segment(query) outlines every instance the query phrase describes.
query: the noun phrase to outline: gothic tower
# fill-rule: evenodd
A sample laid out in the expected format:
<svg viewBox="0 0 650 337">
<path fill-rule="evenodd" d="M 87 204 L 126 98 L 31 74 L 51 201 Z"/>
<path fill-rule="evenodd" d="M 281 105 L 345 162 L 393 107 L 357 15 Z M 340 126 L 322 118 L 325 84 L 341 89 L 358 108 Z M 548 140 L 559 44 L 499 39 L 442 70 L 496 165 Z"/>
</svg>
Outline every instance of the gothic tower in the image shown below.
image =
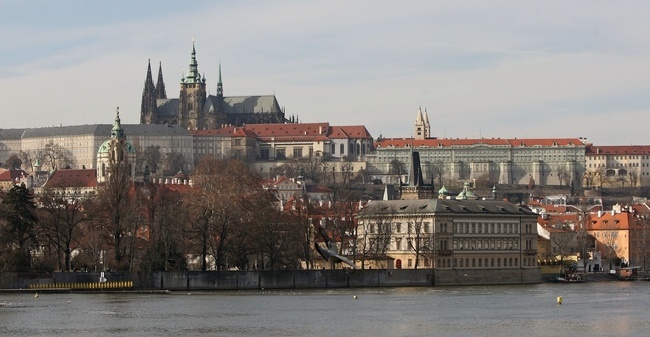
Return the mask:
<svg viewBox="0 0 650 337">
<path fill-rule="evenodd" d="M 156 87 L 156 99 L 167 99 L 166 93 L 165 86 L 162 73 L 162 66 L 160 62 L 159 67 L 159 69 L 157 82 Z"/>
<path fill-rule="evenodd" d="M 217 86 L 217 97 L 221 99 L 222 97 L 223 99 L 223 87 L 221 71 L 221 65 L 219 62 L 219 76 Z"/>
<path fill-rule="evenodd" d="M 414 139 L 420 140 L 430 138 L 430 126 L 428 116 L 426 109 L 423 115 L 421 108 L 419 108 L 414 127 Z"/>
<path fill-rule="evenodd" d="M 198 64 L 196 58 L 196 51 L 193 43 L 191 58 L 189 65 L 189 72 L 181 79 L 179 101 L 179 105 L 178 124 L 182 127 L 186 128 L 190 130 L 195 130 L 203 128 L 204 123 L 202 113 L 203 107 L 206 101 L 206 89 L 205 78 L 202 78 L 198 71 Z"/>
<path fill-rule="evenodd" d="M 156 109 L 157 105 L 156 100 L 156 89 L 153 82 L 151 70 L 150 59 L 148 63 L 147 75 L 144 86 L 142 95 L 141 108 L 141 124 L 152 124 L 156 123 Z M 160 74 L 159 80 L 163 79 Z M 163 89 L 164 91 L 164 84 Z"/>
</svg>

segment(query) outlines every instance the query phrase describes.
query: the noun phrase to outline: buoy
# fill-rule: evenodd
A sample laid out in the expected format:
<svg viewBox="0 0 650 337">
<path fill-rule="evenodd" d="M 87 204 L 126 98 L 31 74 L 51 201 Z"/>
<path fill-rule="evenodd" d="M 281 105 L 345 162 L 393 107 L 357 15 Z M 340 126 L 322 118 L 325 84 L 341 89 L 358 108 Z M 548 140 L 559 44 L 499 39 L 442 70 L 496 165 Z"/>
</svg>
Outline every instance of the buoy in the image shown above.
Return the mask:
<svg viewBox="0 0 650 337">
<path fill-rule="evenodd" d="M 38 293 L 36 292 L 34 297 L 37 298 L 39 297 Z"/>
<path fill-rule="evenodd" d="M 561 305 L 562 303 L 562 296 L 558 296 L 557 299 L 557 304 Z"/>
<path fill-rule="evenodd" d="M 355 299 L 357 299 L 357 296 L 355 295 L 352 297 Z"/>
</svg>

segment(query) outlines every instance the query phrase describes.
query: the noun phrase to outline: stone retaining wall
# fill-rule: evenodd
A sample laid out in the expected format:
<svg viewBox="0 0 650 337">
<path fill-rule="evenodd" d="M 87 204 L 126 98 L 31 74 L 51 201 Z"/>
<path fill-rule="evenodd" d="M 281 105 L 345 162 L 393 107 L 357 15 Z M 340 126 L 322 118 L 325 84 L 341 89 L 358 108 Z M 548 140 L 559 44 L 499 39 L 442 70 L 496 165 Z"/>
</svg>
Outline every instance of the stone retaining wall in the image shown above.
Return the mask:
<svg viewBox="0 0 650 337">
<path fill-rule="evenodd" d="M 360 287 L 394 287 L 452 285 L 505 284 L 517 284 L 538 283 L 542 281 L 540 269 L 516 269 L 484 270 L 462 269 L 445 270 L 417 269 L 319 270 L 275 271 L 218 271 L 198 272 L 194 271 L 180 272 L 104 272 L 105 282 L 123 282 L 130 285 L 129 289 L 142 290 L 228 290 L 273 289 L 337 288 Z M 21 289 L 38 288 L 46 284 L 64 284 L 95 283 L 99 282 L 101 274 L 97 272 L 59 272 L 50 274 L 0 273 L 0 289 Z"/>
</svg>

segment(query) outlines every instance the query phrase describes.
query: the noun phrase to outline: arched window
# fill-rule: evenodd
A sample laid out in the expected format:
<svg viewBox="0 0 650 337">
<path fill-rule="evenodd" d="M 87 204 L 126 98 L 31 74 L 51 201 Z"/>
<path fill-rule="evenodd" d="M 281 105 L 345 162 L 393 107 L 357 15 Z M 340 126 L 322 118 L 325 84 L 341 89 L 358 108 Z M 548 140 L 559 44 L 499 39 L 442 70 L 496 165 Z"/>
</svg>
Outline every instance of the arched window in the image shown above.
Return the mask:
<svg viewBox="0 0 650 337">
<path fill-rule="evenodd" d="M 397 269 L 401 269 L 402 267 L 402 261 L 399 259 L 396 260 L 395 268 Z"/>
<path fill-rule="evenodd" d="M 340 154 L 343 155 L 345 154 L 345 146 L 344 144 L 340 144 Z"/>
<path fill-rule="evenodd" d="M 517 266 L 518 266 L 518 260 L 516 257 L 514 260 L 514 265 Z"/>
<path fill-rule="evenodd" d="M 336 151 L 335 152 L 336 148 L 335 144 L 332 144 L 331 147 L 331 154 L 334 155 Z"/>
</svg>

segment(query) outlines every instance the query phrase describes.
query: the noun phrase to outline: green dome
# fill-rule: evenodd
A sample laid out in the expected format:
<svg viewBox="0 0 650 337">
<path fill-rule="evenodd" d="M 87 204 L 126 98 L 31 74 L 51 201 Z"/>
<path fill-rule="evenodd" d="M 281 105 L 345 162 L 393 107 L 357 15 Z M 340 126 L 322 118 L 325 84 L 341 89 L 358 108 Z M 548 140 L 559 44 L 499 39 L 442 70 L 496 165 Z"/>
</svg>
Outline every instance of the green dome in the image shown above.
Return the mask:
<svg viewBox="0 0 650 337">
<path fill-rule="evenodd" d="M 109 153 L 111 148 L 111 144 L 113 140 L 107 140 L 99 147 L 98 154 L 105 153 Z M 130 142 L 126 142 L 125 146 L 126 148 L 127 153 L 131 153 L 135 154 L 136 152 L 134 148 Z"/>
</svg>

